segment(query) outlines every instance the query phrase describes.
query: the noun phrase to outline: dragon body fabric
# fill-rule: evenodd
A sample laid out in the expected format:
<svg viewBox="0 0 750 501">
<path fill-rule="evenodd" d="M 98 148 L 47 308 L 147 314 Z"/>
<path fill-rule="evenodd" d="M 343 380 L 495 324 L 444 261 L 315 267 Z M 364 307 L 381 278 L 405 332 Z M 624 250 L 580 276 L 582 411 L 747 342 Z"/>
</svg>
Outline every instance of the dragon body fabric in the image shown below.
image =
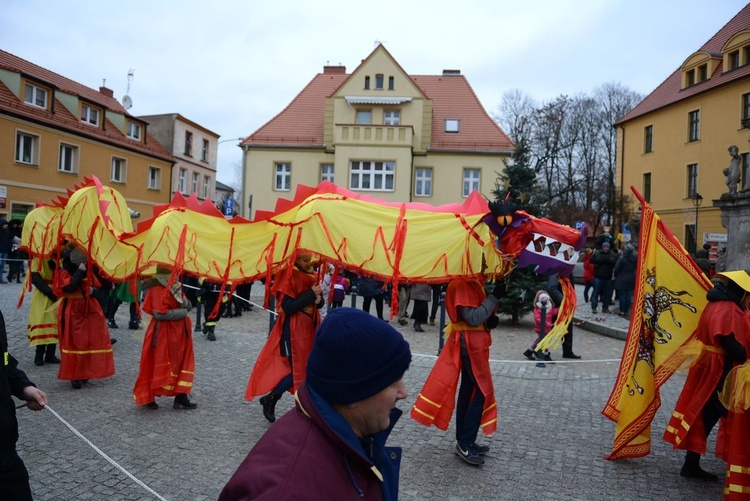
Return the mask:
<svg viewBox="0 0 750 501">
<path fill-rule="evenodd" d="M 394 203 L 355 193 L 325 181 L 316 187 L 299 186 L 293 200 L 279 199 L 273 212 L 258 211 L 253 221 L 236 216 L 228 221 L 209 199 L 201 202 L 192 194 L 188 199 L 177 193 L 169 204 L 154 207 L 152 218 L 140 221 L 134 229 L 124 198 L 115 189 L 102 185 L 96 177 L 88 179 L 52 204 L 41 204 L 27 216 L 23 226 L 22 245 L 33 257 L 51 257 L 66 240 L 83 250 L 104 276 L 117 281 L 155 273 L 157 266 L 164 265 L 174 270 L 173 276 L 182 273 L 207 278 L 231 288 L 242 282 L 271 277 L 276 271 L 293 263 L 299 251 L 311 252 L 320 260 L 396 285 L 402 282 L 442 283 L 456 277 L 503 277 L 517 265 L 539 265 L 538 273 L 568 275 L 572 269 L 583 241 L 579 232 L 568 227 L 518 211 L 502 216 L 510 224 L 500 227 L 483 221 L 497 218 L 485 199 L 475 191 L 463 203 L 437 206 L 421 203 Z"/>
</svg>

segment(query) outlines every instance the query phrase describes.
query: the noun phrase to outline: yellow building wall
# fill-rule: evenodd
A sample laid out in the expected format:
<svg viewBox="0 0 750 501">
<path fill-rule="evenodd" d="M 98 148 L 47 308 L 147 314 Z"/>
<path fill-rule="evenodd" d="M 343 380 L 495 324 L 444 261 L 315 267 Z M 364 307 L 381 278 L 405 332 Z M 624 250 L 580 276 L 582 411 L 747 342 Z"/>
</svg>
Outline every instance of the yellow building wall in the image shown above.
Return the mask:
<svg viewBox="0 0 750 501">
<path fill-rule="evenodd" d="M 125 198 L 130 208 L 140 211 L 145 216 L 150 215 L 154 205 L 169 202 L 169 178 L 172 163 L 36 124 L 3 115 L 0 119 L 0 186 L 7 186 L 6 209 L 0 208 L 0 215 L 10 212 L 11 204 L 17 203 L 32 205 L 41 202 L 51 202 L 88 176 L 96 175 L 102 183 L 118 190 Z M 15 144 L 17 131 L 23 131 L 39 137 L 38 165 L 29 165 L 15 162 Z M 78 147 L 78 172 L 74 174 L 58 171 L 60 142 Z M 111 164 L 113 155 L 126 160 L 126 175 L 124 183 L 111 182 Z M 160 190 L 148 189 L 148 178 L 149 166 L 161 168 L 162 184 Z"/>
<path fill-rule="evenodd" d="M 465 199 L 462 194 L 464 168 L 480 169 L 480 193 L 491 199 L 497 178 L 504 165 L 501 158 L 482 155 L 433 154 L 425 156 L 414 157 L 413 166 L 409 148 L 387 148 L 374 146 L 337 148 L 335 155 L 327 154 L 320 150 L 264 150 L 253 148 L 246 154 L 244 167 L 246 174 L 244 193 L 253 197 L 252 218 L 256 210 L 274 210 L 277 198 L 293 198 L 297 185 L 317 186 L 320 181 L 320 164 L 334 163 L 334 183 L 349 190 L 350 161 L 355 160 L 388 160 L 396 162 L 394 191 L 363 191 L 359 192 L 392 202 L 402 202 L 417 201 L 437 205 L 452 203 L 462 203 Z M 433 172 L 433 191 L 430 197 L 413 197 L 415 168 L 431 168 Z M 275 163 L 291 163 L 291 191 L 275 191 Z"/>
<path fill-rule="evenodd" d="M 750 152 L 750 130 L 741 128 L 742 106 L 742 95 L 750 92 L 750 79 L 723 86 L 633 119 L 618 128 L 618 163 L 617 182 L 625 195 L 632 195 L 631 184 L 643 194 L 645 173 L 651 173 L 651 205 L 669 228 L 684 245 L 687 241 L 687 225 L 694 224 L 696 211 L 688 194 L 687 165 L 698 164 L 698 178 L 697 191 L 703 198 L 703 204 L 698 210 L 699 245 L 704 233 L 727 233 L 720 223 L 720 211 L 712 207 L 712 202 L 727 191 L 726 178 L 722 170 L 729 165 L 731 158 L 727 151 L 730 146 L 737 145 L 740 155 Z M 700 109 L 700 140 L 688 142 L 688 113 Z M 653 126 L 653 152 L 645 153 L 645 127 Z"/>
</svg>

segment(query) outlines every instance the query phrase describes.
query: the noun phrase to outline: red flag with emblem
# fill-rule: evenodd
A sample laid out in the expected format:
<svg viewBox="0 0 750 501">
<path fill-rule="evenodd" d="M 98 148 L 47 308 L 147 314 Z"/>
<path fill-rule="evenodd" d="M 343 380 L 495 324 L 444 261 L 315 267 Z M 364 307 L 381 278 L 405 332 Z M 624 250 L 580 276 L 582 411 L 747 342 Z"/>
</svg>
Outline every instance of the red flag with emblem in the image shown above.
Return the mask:
<svg viewBox="0 0 750 501">
<path fill-rule="evenodd" d="M 646 456 L 651 450 L 651 423 L 661 403 L 659 389 L 671 376 L 679 366 L 678 357 L 673 357 L 674 352 L 692 338 L 706 301 L 706 291 L 711 288 L 711 283 L 689 256 L 683 247 L 634 187 L 630 187 L 641 203 L 641 229 L 638 252 L 638 263 L 631 320 L 619 370 L 612 392 L 602 414 L 617 423 L 612 451 L 606 458 L 611 459 Z"/>
</svg>

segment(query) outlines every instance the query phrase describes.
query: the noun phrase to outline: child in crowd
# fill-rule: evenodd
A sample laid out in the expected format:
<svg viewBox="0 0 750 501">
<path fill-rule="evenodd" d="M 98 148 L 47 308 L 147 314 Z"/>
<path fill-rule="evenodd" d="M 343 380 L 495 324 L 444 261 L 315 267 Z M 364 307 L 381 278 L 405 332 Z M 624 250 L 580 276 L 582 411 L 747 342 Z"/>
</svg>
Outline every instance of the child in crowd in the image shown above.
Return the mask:
<svg viewBox="0 0 750 501">
<path fill-rule="evenodd" d="M 530 347 L 523 354 L 530 360 L 535 360 L 535 349 L 538 343 L 541 339 L 540 332 L 541 334 L 542 321 L 544 320 L 544 331 L 545 335 L 551 328 L 558 314 L 558 308 L 552 301 L 548 293 L 543 290 L 538 290 L 535 296 L 534 305 L 535 332 L 537 333 L 537 337 Z M 551 357 L 548 351 L 544 352 L 544 360 L 550 361 Z M 544 319 L 542 316 L 542 310 L 543 306 L 546 310 Z"/>
<path fill-rule="evenodd" d="M 333 292 L 331 304 L 331 309 L 337 308 L 342 306 L 346 295 L 349 289 L 349 281 L 344 274 L 344 270 L 343 267 L 338 267 L 336 275 L 332 280 L 332 284 Z"/>
</svg>

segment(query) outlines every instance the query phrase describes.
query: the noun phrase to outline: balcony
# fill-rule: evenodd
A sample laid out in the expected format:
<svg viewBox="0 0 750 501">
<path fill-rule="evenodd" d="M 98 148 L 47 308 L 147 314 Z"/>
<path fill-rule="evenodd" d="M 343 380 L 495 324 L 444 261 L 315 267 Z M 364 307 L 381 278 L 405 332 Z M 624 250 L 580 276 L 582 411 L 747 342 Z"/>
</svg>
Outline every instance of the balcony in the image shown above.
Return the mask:
<svg viewBox="0 0 750 501">
<path fill-rule="evenodd" d="M 412 147 L 414 138 L 414 132 L 412 126 L 402 126 L 369 124 L 365 125 L 353 124 L 345 124 L 343 125 L 336 125 L 334 131 L 334 144 L 344 146 L 374 146 L 397 147 Z"/>
</svg>

